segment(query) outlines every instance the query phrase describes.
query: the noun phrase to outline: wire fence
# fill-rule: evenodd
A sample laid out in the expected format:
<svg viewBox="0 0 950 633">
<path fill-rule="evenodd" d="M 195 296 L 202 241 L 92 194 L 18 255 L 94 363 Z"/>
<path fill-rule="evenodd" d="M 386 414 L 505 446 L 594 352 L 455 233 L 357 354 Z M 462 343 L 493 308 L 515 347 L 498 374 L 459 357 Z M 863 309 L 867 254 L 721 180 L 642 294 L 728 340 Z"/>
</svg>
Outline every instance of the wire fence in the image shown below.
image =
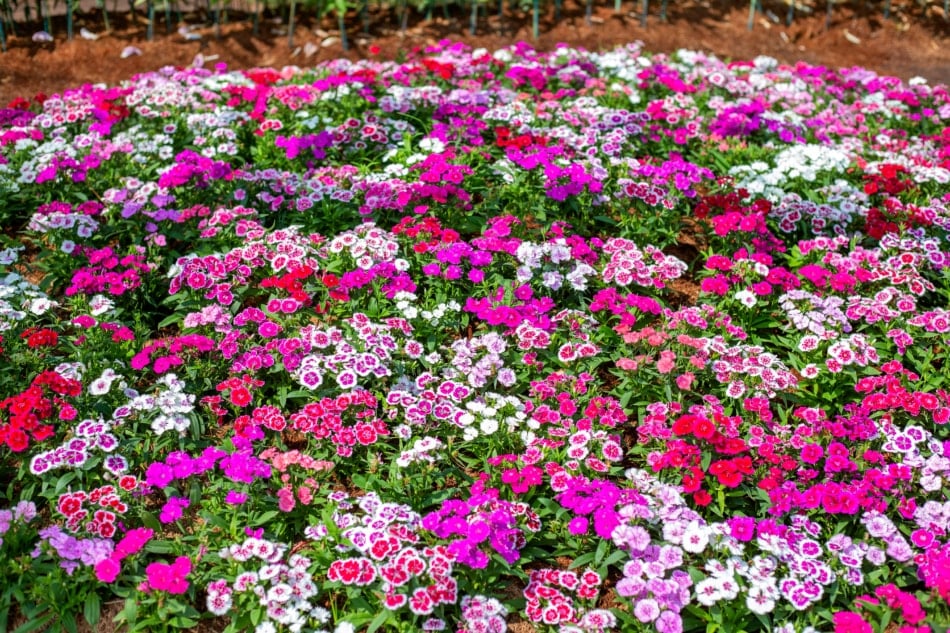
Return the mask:
<svg viewBox="0 0 950 633">
<path fill-rule="evenodd" d="M 238 13 L 252 22 L 254 36 L 258 35 L 263 14 L 278 14 L 288 26 L 288 43 L 292 48 L 295 23 L 303 13 L 320 21 L 329 18 L 335 20 L 344 50 L 348 50 L 354 21 L 365 34 L 369 32 L 371 17 L 384 12 L 405 31 L 411 14 L 428 21 L 439 15 L 468 21 L 468 30 L 474 35 L 480 18 L 495 13 L 501 18 L 507 9 L 531 12 L 533 37 L 537 39 L 540 33 L 540 17 L 553 9 L 554 22 L 561 21 L 563 0 L 188 0 L 0 0 L 0 49 L 6 52 L 8 35 L 24 35 L 30 27 L 39 23 L 42 30 L 31 34 L 35 41 L 53 41 L 53 16 L 65 17 L 65 36 L 70 40 L 76 36 L 76 12 L 97 14 L 105 31 L 111 31 L 110 16 L 121 12 L 140 14 L 146 21 L 146 39 L 154 39 L 156 25 L 163 25 L 167 32 L 172 32 L 175 24 L 183 25 L 183 14 L 201 12 L 213 25 L 219 38 L 222 21 L 231 13 Z M 757 14 L 767 14 L 772 20 L 783 20 L 790 26 L 798 14 L 824 11 L 827 28 L 836 6 L 849 0 L 777 0 L 773 2 L 784 16 L 763 7 L 763 0 L 749 0 L 748 30 L 753 30 Z M 950 17 L 950 0 L 895 0 L 877 0 L 874 7 L 869 7 L 869 0 L 851 0 L 862 4 L 862 9 L 878 11 L 887 21 L 898 8 L 926 8 L 931 4 L 942 5 L 944 22 Z M 651 9 L 650 0 L 634 0 L 641 25 L 646 28 Z M 667 21 L 670 0 L 653 0 L 659 3 L 659 20 Z M 591 24 L 595 0 L 584 0 L 586 24 Z M 620 0 L 613 0 L 614 12 L 629 11 Z M 189 38 L 187 27 L 179 26 L 179 33 Z"/>
</svg>

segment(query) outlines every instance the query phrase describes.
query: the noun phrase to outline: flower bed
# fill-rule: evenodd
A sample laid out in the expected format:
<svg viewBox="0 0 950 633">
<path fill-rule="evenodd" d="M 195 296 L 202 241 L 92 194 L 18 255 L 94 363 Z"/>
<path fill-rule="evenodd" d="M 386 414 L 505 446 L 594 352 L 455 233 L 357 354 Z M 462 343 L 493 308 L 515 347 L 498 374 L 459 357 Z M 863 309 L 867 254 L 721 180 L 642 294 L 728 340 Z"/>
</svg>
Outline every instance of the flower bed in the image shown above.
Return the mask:
<svg viewBox="0 0 950 633">
<path fill-rule="evenodd" d="M 162 69 L 113 88 L 85 86 L 33 106 L 23 100 L 0 112 L 0 207 L 7 245 L 0 253 L 0 478 L 0 630 L 14 611 L 29 626 L 74 628 L 80 615 L 95 626 L 104 601 L 124 600 L 116 621 L 130 630 L 157 631 L 208 625 L 230 631 L 394 630 L 723 631 L 944 631 L 950 622 L 950 456 L 947 345 L 950 287 L 950 101 L 946 87 L 877 76 L 860 68 L 781 67 L 767 57 L 731 65 L 693 53 L 649 57 L 635 45 L 598 55 L 565 47 L 546 55 L 521 44 L 495 53 L 444 43 L 404 62 L 330 62 L 310 70 Z"/>
</svg>

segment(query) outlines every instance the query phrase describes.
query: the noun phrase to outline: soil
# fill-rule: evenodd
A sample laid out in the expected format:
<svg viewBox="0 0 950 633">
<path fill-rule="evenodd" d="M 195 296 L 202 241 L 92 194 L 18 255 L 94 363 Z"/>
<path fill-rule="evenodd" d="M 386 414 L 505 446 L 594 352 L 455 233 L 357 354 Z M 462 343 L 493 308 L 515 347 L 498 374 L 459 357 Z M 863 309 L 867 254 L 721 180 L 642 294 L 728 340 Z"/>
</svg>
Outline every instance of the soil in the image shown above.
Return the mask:
<svg viewBox="0 0 950 633">
<path fill-rule="evenodd" d="M 431 21 L 412 11 L 404 33 L 393 10 L 375 9 L 370 12 L 367 31 L 357 10 L 347 15 L 350 50 L 343 50 L 334 19 L 317 20 L 314 15 L 298 11 L 292 47 L 288 42 L 286 20 L 272 14 L 262 15 L 256 35 L 249 14 L 231 10 L 217 32 L 206 11 L 187 11 L 166 25 L 161 3 L 157 7 L 153 41 L 146 39 L 146 21 L 141 10 L 136 14 L 109 11 L 111 32 L 104 31 L 102 11 L 93 8 L 77 13 L 74 40 L 67 41 L 64 15 L 53 17 L 54 42 L 36 43 L 30 36 L 43 27 L 38 21 L 17 21 L 17 35 L 8 34 L 7 52 L 0 54 L 0 108 L 16 96 L 30 98 L 39 93 L 52 94 L 87 83 L 115 84 L 134 75 L 168 65 L 183 66 L 194 64 L 199 53 L 207 65 L 224 62 L 231 68 L 310 66 L 320 61 L 341 56 L 357 58 L 373 55 L 383 59 L 397 58 L 416 47 L 449 38 L 492 50 L 522 39 L 545 51 L 562 42 L 598 51 L 640 39 L 648 52 L 671 52 L 680 48 L 704 51 L 732 61 L 766 54 L 790 65 L 798 61 L 835 68 L 861 66 L 906 80 L 919 75 L 934 83 L 950 84 L 950 25 L 941 0 L 895 0 L 886 19 L 883 5 L 864 0 L 833 4 L 829 20 L 824 3 L 813 9 L 799 4 L 792 23 L 786 26 L 787 4 L 782 0 L 763 0 L 764 10 L 755 13 L 752 31 L 748 30 L 749 5 L 718 0 L 678 0 L 670 4 L 665 21 L 661 19 L 659 1 L 650 4 L 646 27 L 641 25 L 641 3 L 625 0 L 618 14 L 609 0 L 602 0 L 587 23 L 583 0 L 564 0 L 560 20 L 555 21 L 553 5 L 540 18 L 540 38 L 532 39 L 531 12 L 508 8 L 501 18 L 493 7 L 480 15 L 475 36 L 469 34 L 468 9 L 451 4 L 445 16 L 439 7 Z M 185 23 L 202 39 L 190 42 L 177 29 Z M 79 37 L 81 27 L 100 35 L 93 41 Z M 138 47 L 142 55 L 120 56 L 127 45 Z"/>
</svg>

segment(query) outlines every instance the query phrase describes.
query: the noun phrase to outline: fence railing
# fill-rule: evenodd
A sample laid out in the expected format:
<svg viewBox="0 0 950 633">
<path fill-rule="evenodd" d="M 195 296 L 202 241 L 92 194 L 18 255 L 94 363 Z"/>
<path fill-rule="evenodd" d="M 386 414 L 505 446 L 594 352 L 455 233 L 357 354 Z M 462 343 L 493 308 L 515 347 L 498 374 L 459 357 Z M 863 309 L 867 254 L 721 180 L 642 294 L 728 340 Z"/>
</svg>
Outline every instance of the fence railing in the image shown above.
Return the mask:
<svg viewBox="0 0 950 633">
<path fill-rule="evenodd" d="M 146 39 L 153 39 L 157 23 L 162 23 L 169 34 L 182 23 L 183 12 L 201 11 L 214 27 L 215 36 L 220 38 L 222 17 L 226 18 L 229 12 L 238 12 L 252 22 L 254 36 L 258 35 L 262 16 L 265 12 L 279 14 L 287 24 L 289 46 L 293 47 L 295 23 L 303 13 L 318 19 L 335 18 L 344 51 L 349 48 L 348 23 L 357 22 L 364 33 L 369 33 L 371 9 L 386 9 L 402 30 L 406 30 L 410 13 L 415 13 L 421 19 L 432 20 L 435 10 L 447 18 L 452 15 L 468 21 L 470 33 L 475 35 L 480 17 L 496 10 L 499 17 L 504 16 L 505 7 L 531 13 L 532 30 L 535 40 L 540 36 L 540 16 L 553 9 L 554 22 L 561 21 L 563 0 L 198 0 L 202 5 L 186 4 L 177 0 L 112 0 L 110 8 L 107 0 L 0 0 L 0 49 L 6 52 L 8 35 L 24 35 L 39 23 L 41 30 L 30 33 L 35 41 L 52 41 L 55 35 L 71 40 L 75 37 L 75 17 L 78 10 L 85 14 L 98 13 L 105 32 L 111 31 L 110 14 L 121 12 L 140 14 L 146 19 Z M 823 0 L 770 0 L 780 12 L 784 12 L 784 21 L 790 26 L 797 15 L 825 10 L 827 27 L 830 23 L 835 6 L 848 0 Z M 763 0 L 749 0 L 748 30 L 753 31 L 757 14 L 765 14 L 774 20 L 779 19 L 773 10 L 763 6 Z M 893 0 L 877 0 L 874 7 L 869 7 L 869 0 L 850 0 L 863 4 L 862 8 L 880 12 L 887 21 L 894 12 Z M 633 14 L 639 14 L 640 25 L 647 28 L 650 11 L 650 0 L 640 0 Z M 927 4 L 941 0 L 899 0 L 901 8 L 925 8 Z M 53 33 L 53 15 L 65 17 L 65 34 Z M 659 0 L 660 6 L 657 18 L 662 21 L 668 20 L 669 0 Z M 591 24 L 594 0 L 585 0 L 585 22 Z M 950 0 L 942 0 L 944 19 L 950 18 Z M 621 0 L 614 0 L 614 12 L 628 11 Z M 90 31 L 81 30 L 81 37 L 96 37 Z M 188 30 L 181 30 L 182 36 L 189 37 Z"/>
</svg>

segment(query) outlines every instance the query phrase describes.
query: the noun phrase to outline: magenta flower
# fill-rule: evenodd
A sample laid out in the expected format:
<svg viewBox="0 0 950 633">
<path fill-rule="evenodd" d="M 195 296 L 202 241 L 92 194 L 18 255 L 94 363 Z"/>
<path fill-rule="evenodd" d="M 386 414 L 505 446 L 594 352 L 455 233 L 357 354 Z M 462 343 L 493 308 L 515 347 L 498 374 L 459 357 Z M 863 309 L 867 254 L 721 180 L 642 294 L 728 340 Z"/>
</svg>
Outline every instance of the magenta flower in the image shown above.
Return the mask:
<svg viewBox="0 0 950 633">
<path fill-rule="evenodd" d="M 225 503 L 232 505 L 241 505 L 245 503 L 248 499 L 248 495 L 245 493 L 239 492 L 235 490 L 230 490 L 227 494 L 225 498 Z"/>
<path fill-rule="evenodd" d="M 834 613 L 833 619 L 835 633 L 873 633 L 873 628 L 860 614 L 849 611 Z"/>
<path fill-rule="evenodd" d="M 569 532 L 573 535 L 579 535 L 586 534 L 589 527 L 589 520 L 585 517 L 575 517 L 569 522 L 568 527 Z"/>
<path fill-rule="evenodd" d="M 113 556 L 115 556 L 120 560 L 126 557 L 134 554 L 141 550 L 144 546 L 153 536 L 153 530 L 146 528 L 137 528 L 128 531 L 124 537 L 118 542 L 115 548 Z"/>
<path fill-rule="evenodd" d="M 160 511 L 159 520 L 163 523 L 170 523 L 176 521 L 181 518 L 183 510 L 191 504 L 188 499 L 181 497 L 170 497 Z"/>
<path fill-rule="evenodd" d="M 169 484 L 174 479 L 173 469 L 161 462 L 154 462 L 147 468 L 145 481 L 149 485 L 159 488 L 163 488 Z"/>
<path fill-rule="evenodd" d="M 121 566 L 117 557 L 114 555 L 102 560 L 96 564 L 94 569 L 97 579 L 102 582 L 109 583 L 113 582 L 117 577 L 121 570 Z"/>
<path fill-rule="evenodd" d="M 191 562 L 188 557 L 180 556 L 172 564 L 158 563 L 152 563 L 146 568 L 147 584 L 148 589 L 166 591 L 172 594 L 184 594 L 189 586 L 187 576 L 191 570 Z"/>
</svg>

